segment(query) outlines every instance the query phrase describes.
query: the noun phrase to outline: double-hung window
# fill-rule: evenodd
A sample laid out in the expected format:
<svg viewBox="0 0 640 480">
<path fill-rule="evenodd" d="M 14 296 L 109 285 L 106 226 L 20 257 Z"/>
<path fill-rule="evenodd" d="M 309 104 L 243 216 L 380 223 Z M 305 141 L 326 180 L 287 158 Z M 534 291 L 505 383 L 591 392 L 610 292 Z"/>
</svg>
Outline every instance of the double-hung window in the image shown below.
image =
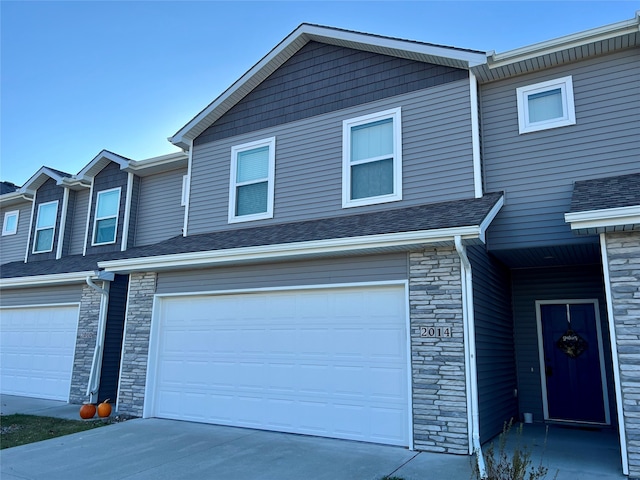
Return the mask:
<svg viewBox="0 0 640 480">
<path fill-rule="evenodd" d="M 2 232 L 2 236 L 13 235 L 17 233 L 17 229 L 19 214 L 19 210 L 11 211 L 5 213 L 3 223 Z"/>
<path fill-rule="evenodd" d="M 33 253 L 43 253 L 53 251 L 54 235 L 57 218 L 58 201 L 53 201 L 51 202 L 43 203 L 38 206 Z"/>
<path fill-rule="evenodd" d="M 275 137 L 231 147 L 231 170 L 229 212 L 228 219 L 230 223 L 264 219 L 273 217 L 274 188 L 275 158 Z"/>
<path fill-rule="evenodd" d="M 401 108 L 394 109 L 343 121 L 343 208 L 402 200 L 402 149 L 401 126 Z"/>
<path fill-rule="evenodd" d="M 517 88 L 517 103 L 520 134 L 576 124 L 573 89 L 571 75 L 557 79 Z"/>
<path fill-rule="evenodd" d="M 98 192 L 97 196 L 94 225 L 93 238 L 92 245 L 99 245 L 115 243 L 116 239 L 118 218 L 120 201 L 121 187 Z"/>
</svg>

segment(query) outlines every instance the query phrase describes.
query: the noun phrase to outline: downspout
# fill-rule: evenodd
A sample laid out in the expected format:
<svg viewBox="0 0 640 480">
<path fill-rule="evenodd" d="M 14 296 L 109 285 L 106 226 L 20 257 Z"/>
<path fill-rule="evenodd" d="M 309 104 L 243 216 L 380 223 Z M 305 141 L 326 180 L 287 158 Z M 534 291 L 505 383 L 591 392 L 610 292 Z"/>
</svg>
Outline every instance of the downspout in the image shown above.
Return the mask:
<svg viewBox="0 0 640 480">
<path fill-rule="evenodd" d="M 475 326 L 473 304 L 472 275 L 470 262 L 466 254 L 466 250 L 462 243 L 461 236 L 455 235 L 454 240 L 456 249 L 461 261 L 461 270 L 463 317 L 464 331 L 467 383 L 469 394 L 467 398 L 468 416 L 471 420 L 470 425 L 470 454 L 475 453 L 477 461 L 478 470 L 482 479 L 487 477 L 485 464 L 480 441 L 479 430 L 479 413 L 476 354 L 475 333 Z"/>
<path fill-rule="evenodd" d="M 109 298 L 109 293 L 107 289 L 102 288 L 95 284 L 90 276 L 86 276 L 86 281 L 87 285 L 96 291 L 101 294 L 101 299 L 96 341 L 86 394 L 89 398 L 89 403 L 96 403 L 100 380 L 100 370 L 104 348 L 104 339 L 106 328 L 106 316 Z M 103 280 L 103 286 L 109 283 L 105 280 Z"/>
</svg>

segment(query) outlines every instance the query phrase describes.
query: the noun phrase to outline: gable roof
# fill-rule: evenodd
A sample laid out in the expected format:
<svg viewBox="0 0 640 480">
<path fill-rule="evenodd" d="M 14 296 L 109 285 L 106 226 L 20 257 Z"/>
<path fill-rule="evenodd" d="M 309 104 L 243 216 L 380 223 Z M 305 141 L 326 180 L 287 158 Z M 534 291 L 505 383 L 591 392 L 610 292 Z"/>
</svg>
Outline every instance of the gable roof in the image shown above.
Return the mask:
<svg viewBox="0 0 640 480">
<path fill-rule="evenodd" d="M 55 180 L 57 184 L 61 184 L 65 178 L 69 178 L 73 176 L 68 173 L 48 167 L 43 166 L 19 189 L 20 193 L 33 195 L 37 189 L 49 179 Z"/>
<path fill-rule="evenodd" d="M 565 221 L 571 224 L 571 228 L 579 233 L 595 234 L 607 231 L 617 231 L 640 230 L 640 173 L 581 181 L 575 182 L 573 190 L 570 210 L 565 216 Z"/>
<path fill-rule="evenodd" d="M 121 169 L 127 168 L 132 160 L 104 149 L 85 166 L 76 176 L 76 178 L 88 179 L 92 178 L 111 162 L 117 163 Z"/>
<path fill-rule="evenodd" d="M 486 63 L 472 67 L 471 69 L 480 82 L 487 82 L 513 76 L 537 71 L 559 65 L 613 52 L 619 50 L 640 46 L 640 10 L 634 18 L 523 47 L 501 53 L 490 52 Z"/>
<path fill-rule="evenodd" d="M 318 42 L 413 60 L 464 69 L 486 62 L 486 53 L 478 51 L 432 44 L 362 33 L 341 29 L 303 23 L 217 98 L 175 134 L 169 138 L 170 142 L 183 149 L 190 149 L 190 142 L 229 110 L 310 41 Z"/>
</svg>

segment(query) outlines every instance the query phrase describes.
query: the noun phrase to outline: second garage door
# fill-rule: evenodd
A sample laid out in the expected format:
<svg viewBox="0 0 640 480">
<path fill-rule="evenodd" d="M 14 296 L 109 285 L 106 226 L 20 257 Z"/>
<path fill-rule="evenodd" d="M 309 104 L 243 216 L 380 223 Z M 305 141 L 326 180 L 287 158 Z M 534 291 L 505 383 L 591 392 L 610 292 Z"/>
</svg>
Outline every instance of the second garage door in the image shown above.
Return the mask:
<svg viewBox="0 0 640 480">
<path fill-rule="evenodd" d="M 403 286 L 297 290 L 229 295 L 170 297 L 161 300 L 157 330 L 157 357 L 151 409 L 152 416 L 399 445 L 410 445 L 405 291 Z"/>
<path fill-rule="evenodd" d="M 69 397 L 78 322 L 78 306 L 59 306 L 0 309 L 0 386 L 2 393 L 7 394 L 68 401 Z"/>
</svg>

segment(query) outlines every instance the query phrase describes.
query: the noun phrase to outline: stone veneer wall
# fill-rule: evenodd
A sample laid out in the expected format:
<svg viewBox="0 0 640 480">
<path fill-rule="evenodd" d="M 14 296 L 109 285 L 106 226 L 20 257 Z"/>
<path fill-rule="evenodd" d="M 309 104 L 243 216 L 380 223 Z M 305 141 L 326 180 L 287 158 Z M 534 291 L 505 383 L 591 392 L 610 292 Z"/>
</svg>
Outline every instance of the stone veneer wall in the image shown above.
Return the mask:
<svg viewBox="0 0 640 480">
<path fill-rule="evenodd" d="M 606 234 L 607 254 L 610 279 L 614 321 L 616 334 L 621 383 L 624 420 L 626 433 L 629 465 L 629 477 L 640 478 L 640 232 Z"/>
<path fill-rule="evenodd" d="M 120 379 L 118 402 L 118 412 L 142 417 L 143 412 L 148 356 L 152 312 L 154 296 L 156 288 L 156 273 L 132 273 L 130 277 L 128 302 L 123 343 L 122 372 Z"/>
<path fill-rule="evenodd" d="M 80 404 L 90 399 L 86 394 L 95 347 L 102 295 L 92 288 L 85 284 L 82 290 L 75 350 L 70 393 L 70 403 Z"/>
<path fill-rule="evenodd" d="M 461 272 L 460 258 L 454 248 L 438 248 L 410 253 L 409 294 L 411 333 L 411 354 L 413 393 L 414 447 L 419 450 L 460 454 L 469 454 L 467 415 Z M 452 337 L 430 338 L 421 337 L 421 326 L 432 326 L 451 327 Z"/>
</svg>

